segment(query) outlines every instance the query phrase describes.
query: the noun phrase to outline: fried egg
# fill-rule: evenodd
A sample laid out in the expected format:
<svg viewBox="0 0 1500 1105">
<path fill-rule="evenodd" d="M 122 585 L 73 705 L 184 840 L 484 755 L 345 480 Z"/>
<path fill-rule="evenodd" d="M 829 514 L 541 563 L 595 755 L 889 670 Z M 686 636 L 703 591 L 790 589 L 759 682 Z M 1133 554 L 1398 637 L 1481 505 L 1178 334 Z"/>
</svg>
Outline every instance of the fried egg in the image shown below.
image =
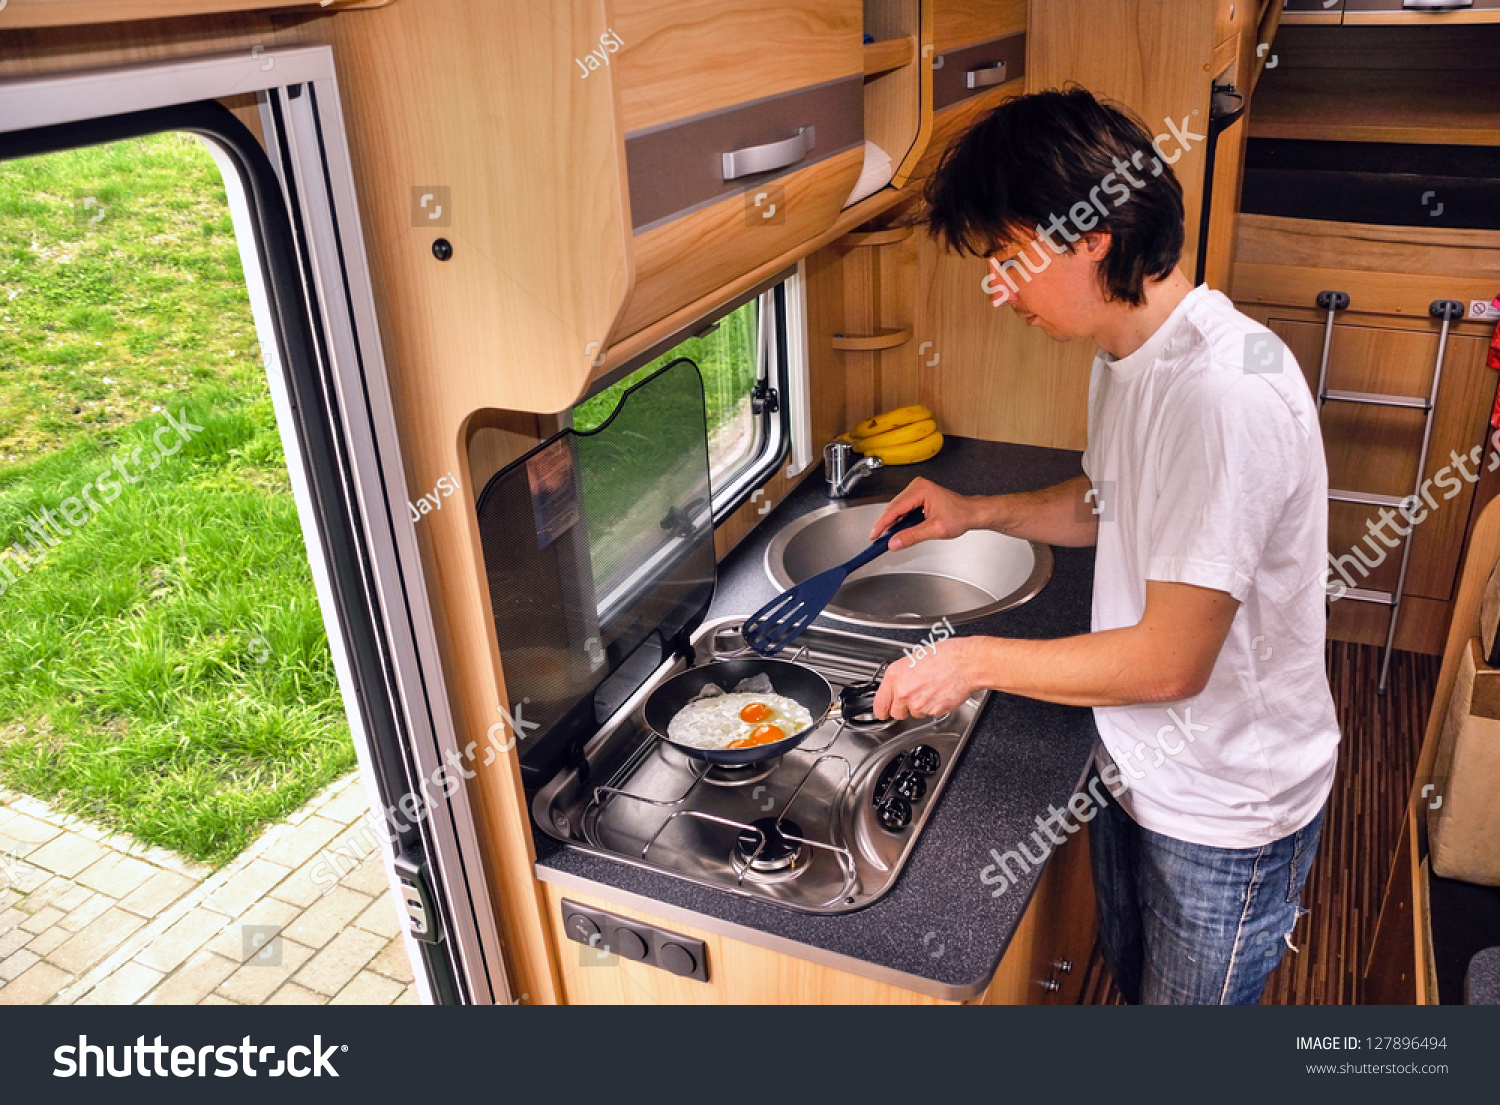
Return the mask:
<svg viewBox="0 0 1500 1105">
<path fill-rule="evenodd" d="M 769 744 L 802 732 L 814 723 L 810 712 L 795 700 L 772 693 L 726 693 L 696 700 L 682 708 L 669 723 L 668 736 L 673 742 L 700 749 L 719 750 Z"/>
</svg>

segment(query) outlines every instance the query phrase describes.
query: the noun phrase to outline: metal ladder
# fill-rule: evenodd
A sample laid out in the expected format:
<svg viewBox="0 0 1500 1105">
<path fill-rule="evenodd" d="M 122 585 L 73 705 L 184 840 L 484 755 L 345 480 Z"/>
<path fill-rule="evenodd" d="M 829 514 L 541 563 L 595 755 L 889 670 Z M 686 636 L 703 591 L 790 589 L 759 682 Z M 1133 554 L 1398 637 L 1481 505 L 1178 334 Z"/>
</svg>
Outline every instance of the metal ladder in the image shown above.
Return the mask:
<svg viewBox="0 0 1500 1105">
<path fill-rule="evenodd" d="M 1429 315 L 1441 320 L 1441 331 L 1429 394 L 1424 397 L 1400 396 L 1342 390 L 1329 390 L 1326 385 L 1335 314 L 1348 307 L 1351 300 L 1346 292 L 1324 290 L 1316 296 L 1316 305 L 1327 312 L 1318 381 L 1318 403 L 1320 416 L 1325 402 L 1338 402 L 1419 410 L 1424 411 L 1424 427 L 1412 493 L 1404 498 L 1357 491 L 1330 489 L 1328 497 L 1332 501 L 1397 509 L 1407 520 L 1407 534 L 1401 538 L 1401 554 L 1395 591 L 1389 592 L 1365 588 L 1347 588 L 1345 598 L 1388 606 L 1390 613 L 1377 693 L 1384 694 L 1408 569 L 1414 526 L 1403 506 L 1414 499 L 1418 502 L 1425 475 L 1425 465 L 1432 432 L 1436 400 L 1441 380 L 1446 344 L 1451 322 L 1464 317 L 1464 305 L 1454 300 L 1434 300 L 1429 307 Z"/>
</svg>

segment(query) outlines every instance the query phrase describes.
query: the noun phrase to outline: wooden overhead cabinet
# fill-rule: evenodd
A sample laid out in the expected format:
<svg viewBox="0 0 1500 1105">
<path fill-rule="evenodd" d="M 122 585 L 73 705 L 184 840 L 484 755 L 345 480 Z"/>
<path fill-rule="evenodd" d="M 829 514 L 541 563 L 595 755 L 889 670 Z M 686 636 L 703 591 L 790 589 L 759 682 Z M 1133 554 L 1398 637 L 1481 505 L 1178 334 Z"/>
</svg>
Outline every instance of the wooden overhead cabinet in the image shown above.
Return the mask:
<svg viewBox="0 0 1500 1105">
<path fill-rule="evenodd" d="M 663 5 L 653 0 L 621 0 L 610 12 L 611 51 L 628 189 L 632 286 L 612 333 L 611 342 L 634 333 L 813 237 L 834 223 L 863 168 L 865 60 L 862 5 L 855 0 L 697 0 Z"/>
</svg>

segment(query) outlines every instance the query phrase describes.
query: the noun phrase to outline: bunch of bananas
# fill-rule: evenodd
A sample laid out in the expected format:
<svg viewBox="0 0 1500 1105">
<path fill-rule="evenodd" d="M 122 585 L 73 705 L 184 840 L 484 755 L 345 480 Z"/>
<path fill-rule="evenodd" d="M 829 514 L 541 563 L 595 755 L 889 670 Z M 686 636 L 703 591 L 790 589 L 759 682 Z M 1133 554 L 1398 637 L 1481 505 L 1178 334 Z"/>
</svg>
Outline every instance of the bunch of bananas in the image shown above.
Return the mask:
<svg viewBox="0 0 1500 1105">
<path fill-rule="evenodd" d="M 910 464 L 927 460 L 939 453 L 944 440 L 929 409 L 920 405 L 910 405 L 882 413 L 855 426 L 846 436 L 857 452 L 877 457 L 887 464 Z"/>
</svg>

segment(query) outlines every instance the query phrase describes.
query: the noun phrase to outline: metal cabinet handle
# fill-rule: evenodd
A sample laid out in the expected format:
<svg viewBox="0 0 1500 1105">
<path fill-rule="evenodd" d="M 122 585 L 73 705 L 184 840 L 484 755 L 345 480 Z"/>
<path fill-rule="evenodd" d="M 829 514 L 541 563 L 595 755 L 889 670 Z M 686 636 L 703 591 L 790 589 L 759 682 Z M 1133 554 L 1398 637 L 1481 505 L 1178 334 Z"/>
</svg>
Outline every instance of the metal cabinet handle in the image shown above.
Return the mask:
<svg viewBox="0 0 1500 1105">
<path fill-rule="evenodd" d="M 793 137 L 781 141 L 722 153 L 723 180 L 729 181 L 745 176 L 784 168 L 801 161 L 815 146 L 815 127 L 800 127 Z"/>
<path fill-rule="evenodd" d="M 990 87 L 1004 83 L 1006 79 L 1006 64 L 1003 60 L 978 66 L 966 72 L 966 85 L 967 89 L 973 89 Z"/>
<path fill-rule="evenodd" d="M 1403 8 L 1409 10 L 1424 10 L 1439 11 L 1466 8 L 1471 8 L 1474 0 L 1403 0 Z"/>
</svg>

